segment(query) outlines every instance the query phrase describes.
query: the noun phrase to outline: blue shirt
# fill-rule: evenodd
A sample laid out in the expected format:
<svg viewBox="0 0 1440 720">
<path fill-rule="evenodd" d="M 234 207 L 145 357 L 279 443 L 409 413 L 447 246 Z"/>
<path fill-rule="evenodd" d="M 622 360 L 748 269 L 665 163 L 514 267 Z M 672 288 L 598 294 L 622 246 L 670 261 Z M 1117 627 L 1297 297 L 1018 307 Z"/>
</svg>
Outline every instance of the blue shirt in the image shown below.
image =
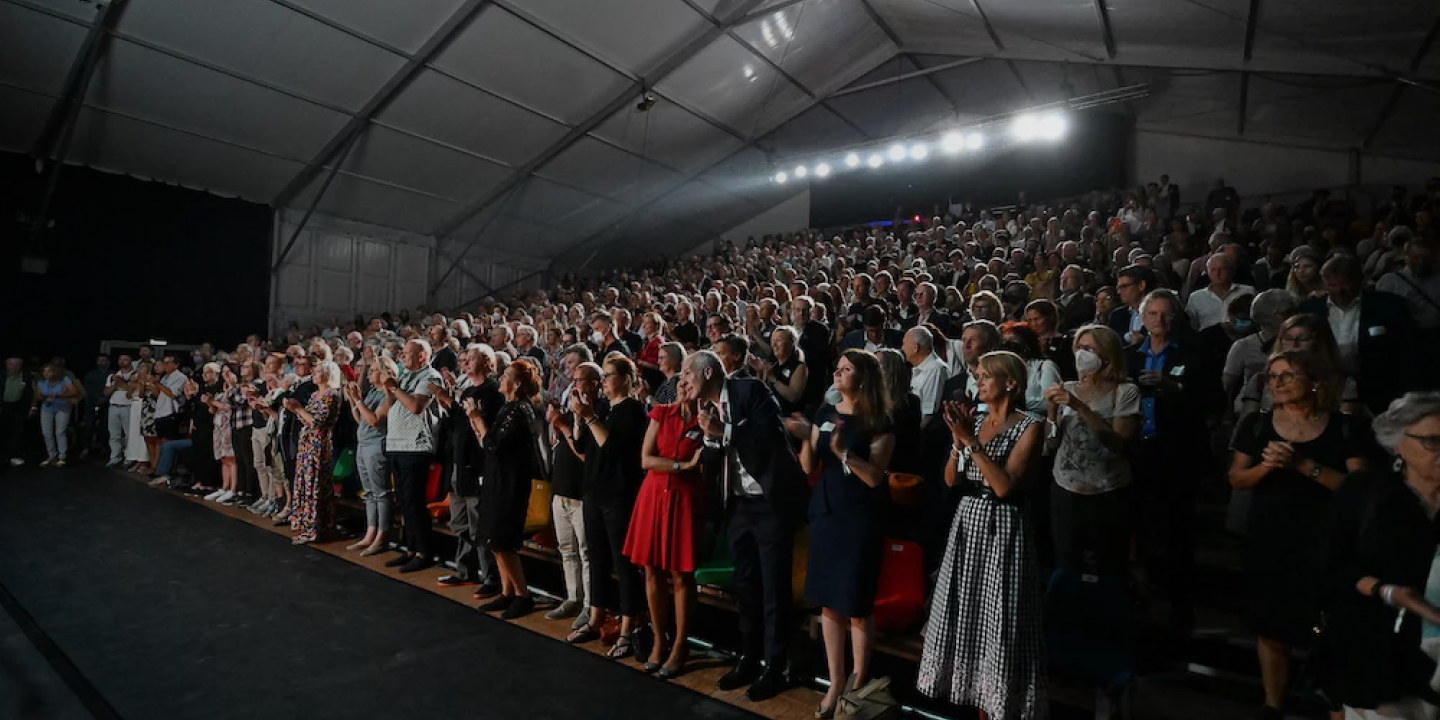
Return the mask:
<svg viewBox="0 0 1440 720">
<path fill-rule="evenodd" d="M 1158 352 L 1153 350 L 1150 342 L 1144 340 L 1139 348 L 1144 360 L 1143 370 L 1148 371 L 1164 372 L 1166 354 L 1177 346 L 1172 342 L 1168 341 Z M 1141 400 L 1142 420 L 1141 434 L 1143 439 L 1153 439 L 1157 434 L 1155 413 L 1157 399 L 1155 393 L 1151 392 L 1143 395 Z"/>
<path fill-rule="evenodd" d="M 69 377 L 63 377 L 60 381 L 52 382 L 43 379 L 39 380 L 36 387 L 45 399 L 42 405 L 43 410 L 49 412 L 68 412 L 73 405 L 69 400 L 59 397 L 71 383 Z"/>
</svg>

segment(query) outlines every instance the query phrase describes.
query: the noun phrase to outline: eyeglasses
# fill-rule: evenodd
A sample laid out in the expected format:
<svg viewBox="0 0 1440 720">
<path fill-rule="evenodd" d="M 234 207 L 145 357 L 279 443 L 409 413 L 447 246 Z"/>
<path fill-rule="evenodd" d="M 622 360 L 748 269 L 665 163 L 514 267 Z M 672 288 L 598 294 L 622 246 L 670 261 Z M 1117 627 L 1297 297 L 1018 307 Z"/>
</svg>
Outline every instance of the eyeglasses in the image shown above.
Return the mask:
<svg viewBox="0 0 1440 720">
<path fill-rule="evenodd" d="M 1421 436 L 1406 432 L 1405 436 L 1418 442 L 1422 448 L 1429 452 L 1440 452 L 1440 435 Z"/>
<path fill-rule="evenodd" d="M 1118 290 L 1122 290 L 1127 289 L 1134 286 L 1137 283 L 1131 282 L 1127 283 L 1117 283 L 1116 288 Z"/>
<path fill-rule="evenodd" d="M 1282 373 L 1275 374 L 1271 374 L 1268 379 L 1273 385 L 1282 386 L 1290 384 L 1292 382 L 1298 377 L 1296 373 L 1287 371 Z"/>
</svg>

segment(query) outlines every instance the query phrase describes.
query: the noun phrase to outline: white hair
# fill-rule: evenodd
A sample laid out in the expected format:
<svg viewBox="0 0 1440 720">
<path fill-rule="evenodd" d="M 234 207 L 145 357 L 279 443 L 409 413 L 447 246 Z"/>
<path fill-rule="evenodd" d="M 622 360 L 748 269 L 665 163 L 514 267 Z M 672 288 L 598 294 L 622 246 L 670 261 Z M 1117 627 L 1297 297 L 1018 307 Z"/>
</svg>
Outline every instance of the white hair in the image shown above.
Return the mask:
<svg viewBox="0 0 1440 720">
<path fill-rule="evenodd" d="M 1430 391 L 1426 392 L 1410 392 L 1392 402 L 1387 410 L 1374 419 L 1372 426 L 1378 444 L 1392 454 L 1403 440 L 1406 432 L 1412 425 L 1432 416 L 1440 415 L 1440 392 Z"/>
<path fill-rule="evenodd" d="M 338 364 L 333 361 L 325 361 L 318 364 L 318 365 L 312 373 L 312 380 L 323 371 L 326 377 L 326 382 L 322 385 L 316 380 L 318 386 L 323 389 L 327 388 L 336 390 L 340 390 L 345 379 Z"/>
</svg>

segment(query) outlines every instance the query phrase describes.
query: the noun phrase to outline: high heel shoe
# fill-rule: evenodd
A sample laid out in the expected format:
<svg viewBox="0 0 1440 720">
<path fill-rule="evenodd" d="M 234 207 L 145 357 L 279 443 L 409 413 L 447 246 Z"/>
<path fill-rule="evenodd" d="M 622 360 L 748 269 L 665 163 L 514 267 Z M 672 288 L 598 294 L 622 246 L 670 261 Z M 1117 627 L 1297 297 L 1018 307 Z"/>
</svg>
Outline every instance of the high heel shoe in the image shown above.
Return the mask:
<svg viewBox="0 0 1440 720">
<path fill-rule="evenodd" d="M 814 717 L 818 720 L 832 720 L 835 716 L 838 704 L 838 703 L 827 708 L 823 704 L 817 706 L 814 712 Z"/>
</svg>

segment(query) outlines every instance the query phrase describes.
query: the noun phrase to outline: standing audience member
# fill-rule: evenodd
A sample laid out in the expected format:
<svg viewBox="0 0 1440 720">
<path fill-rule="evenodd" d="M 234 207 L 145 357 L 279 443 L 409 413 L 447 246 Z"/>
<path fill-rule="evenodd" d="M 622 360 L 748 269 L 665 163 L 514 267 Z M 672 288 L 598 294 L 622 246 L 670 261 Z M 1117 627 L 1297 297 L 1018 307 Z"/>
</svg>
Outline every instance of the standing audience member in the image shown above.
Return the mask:
<svg viewBox="0 0 1440 720">
<path fill-rule="evenodd" d="M 1050 507 L 1056 564 L 1061 568 L 1111 577 L 1122 576 L 1128 566 L 1134 521 L 1130 448 L 1140 429 L 1141 399 L 1139 388 L 1130 381 L 1119 337 L 1108 326 L 1086 325 L 1078 330 L 1072 343 L 1079 380 L 1055 385 L 1046 390 L 1054 460 Z"/>
<path fill-rule="evenodd" d="M 108 404 L 107 417 L 107 424 L 110 452 L 107 468 L 119 468 L 127 463 L 125 450 L 129 437 L 130 416 L 132 402 L 127 389 L 135 374 L 131 356 L 123 353 L 118 356 L 116 369 L 107 377 L 103 393 Z"/>
<path fill-rule="evenodd" d="M 1405 300 L 1416 327 L 1416 349 L 1426 353 L 1421 361 L 1431 367 L 1440 360 L 1440 272 L 1437 272 L 1436 243 L 1434 237 L 1414 236 L 1404 245 L 1405 266 L 1380 278 L 1376 286 L 1377 291 L 1391 293 Z M 1429 373 L 1430 387 L 1435 387 L 1435 373 Z"/>
<path fill-rule="evenodd" d="M 934 338 L 926 327 L 915 327 L 905 333 L 901 349 L 907 360 L 913 367 L 910 387 L 910 391 L 919 399 L 922 427 L 928 425 L 934 417 L 940 413 L 943 389 L 948 377 L 947 364 L 936 355 Z"/>
<path fill-rule="evenodd" d="M 368 368 L 369 389 L 362 395 L 359 383 L 350 383 L 345 386 L 346 394 L 357 425 L 356 469 L 360 479 L 366 516 L 366 533 L 359 541 L 347 547 L 347 550 L 361 550 L 364 556 L 377 554 L 387 547 L 387 537 L 392 521 L 392 494 L 389 464 L 384 451 L 385 435 L 385 415 L 381 412 L 386 395 L 382 386 L 384 377 L 398 375 L 399 371 L 393 360 L 380 356 Z"/>
<path fill-rule="evenodd" d="M 659 366 L 661 373 L 665 379 L 655 390 L 651 396 L 651 403 L 656 404 L 670 404 L 677 401 L 679 376 L 685 357 L 685 348 L 679 342 L 665 342 L 659 348 Z"/>
<path fill-rule="evenodd" d="M 1319 599 L 1314 592 L 1322 573 L 1320 551 L 1323 546 L 1325 521 L 1334 493 L 1348 474 L 1365 468 L 1363 432 L 1354 419 L 1339 412 L 1339 375 L 1311 353 L 1291 351 L 1272 355 L 1267 370 L 1273 397 L 1272 412 L 1248 414 L 1235 431 L 1229 479 L 1236 490 L 1253 489 L 1247 528 L 1247 603 L 1250 629 L 1258 635 L 1257 647 L 1265 697 L 1263 715 L 1278 720 L 1283 717 L 1283 700 L 1288 689 L 1291 649 L 1308 645 L 1319 617 Z"/>
<path fill-rule="evenodd" d="M 1275 344 L 1282 324 L 1295 313 L 1298 303 L 1286 290 L 1270 289 L 1262 292 L 1251 302 L 1250 317 L 1258 331 L 1235 341 L 1227 354 L 1222 375 L 1222 382 L 1227 400 L 1235 400 L 1245 387 L 1264 371 L 1269 356 L 1275 349 Z"/>
<path fill-rule="evenodd" d="M 799 347 L 800 335 L 793 326 L 783 325 L 778 327 L 771 333 L 770 344 L 774 359 L 769 365 L 762 379 L 774 394 L 782 414 L 787 417 L 792 413 L 803 411 L 805 395 L 809 380 L 809 368 Z"/>
<path fill-rule="evenodd" d="M 685 397 L 672 404 L 658 405 L 649 411 L 650 422 L 643 441 L 641 464 L 647 473 L 638 493 L 623 550 L 632 563 L 644 569 L 649 610 L 656 637 L 643 669 L 667 680 L 679 676 L 687 657 L 686 646 L 693 616 L 696 590 L 694 576 L 699 560 L 698 539 L 702 537 L 705 515 L 703 485 L 699 467 L 703 440 L 698 424 L 697 406 L 690 388 L 681 388 Z M 671 645 L 667 656 L 663 645 Z M 671 590 L 666 592 L 667 576 Z M 666 596 L 673 591 L 673 600 Z"/>
<path fill-rule="evenodd" d="M 484 427 L 495 428 L 500 411 L 507 401 L 493 375 L 497 363 L 494 350 L 487 344 L 474 344 L 460 354 L 459 365 L 463 375 L 452 390 L 438 384 L 431 387 L 432 394 L 447 416 L 442 428 L 449 428 L 447 473 L 449 480 L 450 527 L 456 539 L 455 572 L 441 577 L 438 582 L 441 586 L 452 587 L 490 583 L 490 591 L 495 589 L 492 575 L 493 555 L 479 535 L 484 478 L 490 460 L 483 444 L 484 438 L 472 428 L 466 401 L 477 408 Z"/>
<path fill-rule="evenodd" d="M 7 458 L 10 468 L 20 467 L 25 464 L 25 434 L 27 418 L 31 416 L 30 410 L 35 394 L 32 380 L 24 373 L 23 362 L 20 357 L 6 358 L 4 382 L 0 405 L 0 454 Z"/>
<path fill-rule="evenodd" d="M 1232 300 L 1244 295 L 1255 295 L 1254 286 L 1233 282 L 1235 269 L 1234 260 L 1228 253 L 1218 252 L 1211 255 L 1207 263 L 1207 272 L 1210 283 L 1207 287 L 1196 290 L 1190 294 L 1186 308 L 1192 330 L 1198 332 L 1224 321 L 1226 317 L 1226 311 Z"/>
<path fill-rule="evenodd" d="M 232 407 L 229 398 L 230 393 L 236 386 L 236 378 L 228 368 L 215 363 L 206 363 L 203 369 L 206 385 L 211 391 L 203 394 L 201 398 L 204 407 L 198 408 L 198 412 L 208 412 L 211 417 L 211 452 L 219 471 L 221 482 L 218 495 L 210 499 L 227 506 L 234 505 L 239 494 L 237 468 L 234 448 Z"/>
<path fill-rule="evenodd" d="M 483 612 L 501 612 L 501 617 L 508 620 L 521 618 L 535 609 L 518 553 L 523 541 L 528 507 L 533 481 L 541 475 L 542 465 L 538 460 L 538 439 L 535 433 L 535 407 L 540 391 L 540 376 L 537 363 L 513 362 L 506 369 L 498 385 L 505 402 L 496 414 L 493 424 L 487 422 L 484 409 L 485 393 L 462 397 L 462 406 L 475 435 L 485 447 L 486 462 L 478 528 L 474 535 L 494 555 L 501 582 L 501 594 L 479 607 Z M 472 348 L 472 355 L 482 352 Z"/>
<path fill-rule="evenodd" d="M 331 532 L 333 525 L 333 468 L 334 462 L 332 430 L 340 411 L 343 374 L 333 360 L 322 363 L 314 369 L 313 380 L 317 388 L 304 405 L 294 398 L 285 399 L 285 408 L 296 415 L 303 427 L 300 433 L 289 521 L 295 536 L 291 542 L 297 545 L 315 542 Z"/>
<path fill-rule="evenodd" d="M 53 363 L 47 363 L 42 369 L 42 379 L 35 383 L 31 411 L 32 416 L 38 413 L 47 453 L 47 459 L 41 463 L 40 467 L 66 467 L 69 443 L 67 431 L 73 412 L 84 395 L 80 385 L 64 375 L 62 369 Z"/>
<path fill-rule="evenodd" d="M 431 520 L 427 510 L 425 492 L 430 465 L 436 451 L 440 414 L 431 394 L 431 386 L 441 382 L 441 375 L 429 365 L 431 350 L 426 340 L 409 340 L 401 353 L 403 370 L 398 377 L 386 374 L 381 383 L 387 397 L 382 407 L 386 420 L 385 451 L 395 480 L 398 509 L 404 523 L 404 543 L 409 551 L 385 563 L 389 567 L 399 567 L 401 572 L 408 573 L 425 569 L 434 565 Z"/>
<path fill-rule="evenodd" d="M 922 422 L 919 397 L 911 390 L 913 369 L 901 351 L 892 349 L 883 349 L 876 353 L 884 379 L 884 384 L 895 440 L 889 466 L 891 472 L 922 474 L 924 462 Z"/>
<path fill-rule="evenodd" d="M 1410 393 L 1395 401 L 1372 423 L 1378 443 L 1396 458 L 1393 471 L 1372 470 L 1349 476 L 1336 492 L 1327 532 L 1323 611 L 1326 624 L 1316 663 L 1326 668 L 1322 682 L 1327 698 L 1346 708 L 1346 718 L 1434 718 L 1437 697 L 1434 688 L 1436 662 L 1425 646 L 1433 644 L 1434 628 L 1440 624 L 1433 579 L 1437 541 L 1436 517 L 1440 502 L 1440 392 Z"/>
<path fill-rule="evenodd" d="M 1342 369 L 1356 379 L 1360 402 L 1373 413 L 1383 412 L 1389 403 L 1413 387 L 1416 356 L 1414 321 L 1403 298 L 1379 290 L 1365 290 L 1358 260 L 1347 254 L 1337 254 L 1325 263 L 1321 271 L 1326 296 L 1302 302 L 1298 311 L 1326 317 L 1339 349 Z"/>
<path fill-rule="evenodd" d="M 952 486 L 964 482 L 970 493 L 963 497 L 955 515 L 931 603 L 916 686 L 926 696 L 978 709 L 987 717 L 1005 720 L 1046 717 L 1048 707 L 1041 611 L 1042 586 L 1033 535 L 1025 508 L 1013 501 L 1022 494 L 1026 473 L 1038 459 L 1043 440 L 1038 419 L 1022 410 L 1027 379 L 1024 362 L 1011 352 L 997 351 L 982 356 L 977 375 L 978 399 L 987 409 L 980 413 L 961 403 L 947 401 L 943 417 L 952 434 L 951 460 L 945 467 L 945 482 Z"/>
<path fill-rule="evenodd" d="M 570 410 L 572 394 L 580 394 L 602 404 L 595 412 L 602 418 L 609 411 L 599 393 L 602 370 L 592 362 L 589 348 L 582 344 L 573 344 L 564 351 L 563 370 L 569 379 L 569 384 L 557 399 L 553 399 L 545 414 L 552 430 L 552 517 L 566 585 L 566 598 L 560 605 L 546 613 L 547 620 L 574 619 L 571 630 L 578 630 L 588 622 L 588 602 L 590 598 L 590 553 L 585 531 L 583 504 L 584 462 L 583 451 L 575 450 L 592 444 L 589 428 Z"/>
<path fill-rule="evenodd" d="M 840 708 L 841 696 L 870 683 L 869 664 L 874 634 L 873 614 L 880 572 L 888 492 L 887 473 L 895 439 L 884 375 L 874 354 L 854 348 L 843 353 L 834 374 L 834 387 L 841 393 L 840 403 L 820 409 L 813 423 L 796 416 L 785 420 L 786 430 L 801 442 L 799 460 L 805 473 L 821 471 L 810 500 L 810 549 L 805 588 L 806 599 L 821 608 L 821 621 L 829 673 L 829 687 L 814 715 L 823 718 L 855 714 L 859 706 Z M 854 676 L 846 674 L 846 637 L 852 645 Z"/>
</svg>

